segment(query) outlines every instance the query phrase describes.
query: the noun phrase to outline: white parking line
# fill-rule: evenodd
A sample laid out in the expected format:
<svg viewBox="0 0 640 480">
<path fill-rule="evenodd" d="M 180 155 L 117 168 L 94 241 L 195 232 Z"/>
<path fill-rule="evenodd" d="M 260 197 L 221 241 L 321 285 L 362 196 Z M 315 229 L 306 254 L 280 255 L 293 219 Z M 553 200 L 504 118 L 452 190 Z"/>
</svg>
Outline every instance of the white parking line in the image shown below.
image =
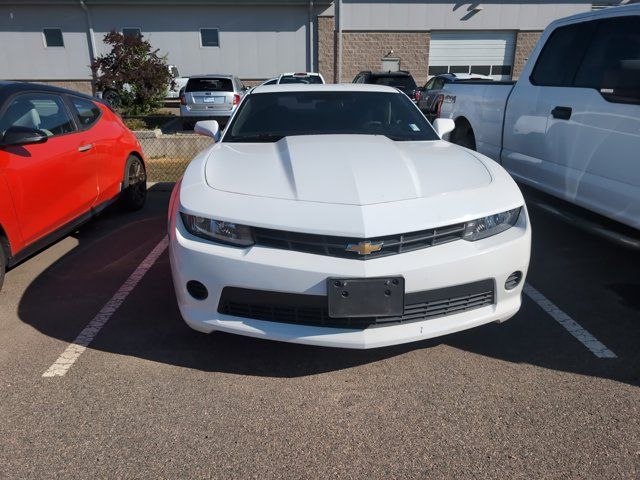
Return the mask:
<svg viewBox="0 0 640 480">
<path fill-rule="evenodd" d="M 167 237 L 164 237 L 148 255 L 92 320 L 87 325 L 76 338 L 42 376 L 47 377 L 64 376 L 71 367 L 93 340 L 102 328 L 112 316 L 167 247 L 168 243 Z"/>
<path fill-rule="evenodd" d="M 540 307 L 553 318 L 597 357 L 602 358 L 617 358 L 616 354 L 609 349 L 569 316 L 537 290 L 529 284 L 525 284 L 523 291 Z"/>
</svg>

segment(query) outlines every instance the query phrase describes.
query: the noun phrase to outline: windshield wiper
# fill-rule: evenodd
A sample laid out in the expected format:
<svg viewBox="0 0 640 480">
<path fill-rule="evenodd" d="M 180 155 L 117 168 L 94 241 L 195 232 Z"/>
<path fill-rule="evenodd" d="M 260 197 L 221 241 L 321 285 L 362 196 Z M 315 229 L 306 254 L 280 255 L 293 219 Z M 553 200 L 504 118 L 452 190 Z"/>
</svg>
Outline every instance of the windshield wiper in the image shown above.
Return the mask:
<svg viewBox="0 0 640 480">
<path fill-rule="evenodd" d="M 232 136 L 228 139 L 225 139 L 225 141 L 230 142 L 241 143 L 245 142 L 250 143 L 265 143 L 276 142 L 282 139 L 284 135 L 271 134 L 267 134 L 261 133 L 262 134 L 242 135 L 236 136 Z"/>
<path fill-rule="evenodd" d="M 410 141 L 411 139 L 405 136 L 399 135 L 385 134 L 381 134 L 386 137 L 393 141 Z"/>
</svg>

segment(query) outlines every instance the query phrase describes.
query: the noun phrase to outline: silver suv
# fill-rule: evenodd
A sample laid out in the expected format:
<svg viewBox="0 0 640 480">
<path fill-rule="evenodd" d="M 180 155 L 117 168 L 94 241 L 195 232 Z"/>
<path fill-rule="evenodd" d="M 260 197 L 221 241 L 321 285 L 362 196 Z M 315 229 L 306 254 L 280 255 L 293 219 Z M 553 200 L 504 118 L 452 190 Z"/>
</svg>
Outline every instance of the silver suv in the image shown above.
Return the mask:
<svg viewBox="0 0 640 480">
<path fill-rule="evenodd" d="M 217 121 L 223 128 L 233 114 L 246 90 L 240 79 L 232 75 L 212 75 L 191 76 L 180 94 L 180 115 L 182 119 L 183 128 L 193 128 L 194 123 L 200 120 L 212 119 Z"/>
</svg>

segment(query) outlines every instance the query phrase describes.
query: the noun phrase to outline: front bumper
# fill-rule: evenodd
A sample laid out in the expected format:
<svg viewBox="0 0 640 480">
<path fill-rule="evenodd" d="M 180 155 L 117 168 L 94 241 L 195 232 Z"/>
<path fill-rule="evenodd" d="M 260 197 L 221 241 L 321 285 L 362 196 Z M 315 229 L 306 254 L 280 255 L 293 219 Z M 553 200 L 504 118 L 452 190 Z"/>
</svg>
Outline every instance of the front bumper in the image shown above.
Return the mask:
<svg viewBox="0 0 640 480">
<path fill-rule="evenodd" d="M 242 249 L 211 243 L 192 236 L 187 232 L 179 219 L 173 219 L 170 228 L 170 258 L 175 289 L 181 314 L 188 325 L 199 331 L 208 333 L 216 330 L 267 339 L 305 344 L 347 348 L 372 348 L 405 343 L 444 335 L 492 322 L 506 321 L 520 309 L 523 280 L 514 290 L 505 290 L 504 285 L 507 277 L 515 271 L 527 272 L 530 253 L 530 232 L 528 216 L 524 208 L 517 224 L 506 232 L 475 242 L 457 241 L 407 253 L 365 261 L 337 258 L 258 246 Z M 403 275 L 407 293 L 437 289 L 489 279 L 495 280 L 495 304 L 443 317 L 361 329 L 352 329 L 309 326 L 236 317 L 218 313 L 218 305 L 223 287 L 228 287 L 326 296 L 326 278 L 331 277 L 360 278 Z M 196 300 L 187 293 L 186 282 L 196 279 L 208 288 L 208 297 L 204 300 Z"/>
</svg>

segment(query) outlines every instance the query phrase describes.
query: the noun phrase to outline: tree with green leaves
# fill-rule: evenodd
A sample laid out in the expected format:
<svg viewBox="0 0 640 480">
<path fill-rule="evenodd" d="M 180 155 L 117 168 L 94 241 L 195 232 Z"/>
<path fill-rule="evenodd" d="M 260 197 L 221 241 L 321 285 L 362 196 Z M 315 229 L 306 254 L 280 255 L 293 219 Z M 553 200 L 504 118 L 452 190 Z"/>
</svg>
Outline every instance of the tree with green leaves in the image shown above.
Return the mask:
<svg viewBox="0 0 640 480">
<path fill-rule="evenodd" d="M 113 107 L 121 109 L 124 114 L 133 115 L 141 115 L 150 113 L 162 106 L 171 77 L 165 56 L 160 56 L 157 49 L 153 49 L 152 45 L 140 35 L 132 36 L 125 36 L 115 31 L 111 31 L 104 36 L 104 43 L 112 47 L 110 52 L 95 59 L 91 65 L 96 81 L 96 88 L 103 93 L 103 98 L 111 103 Z"/>
</svg>

